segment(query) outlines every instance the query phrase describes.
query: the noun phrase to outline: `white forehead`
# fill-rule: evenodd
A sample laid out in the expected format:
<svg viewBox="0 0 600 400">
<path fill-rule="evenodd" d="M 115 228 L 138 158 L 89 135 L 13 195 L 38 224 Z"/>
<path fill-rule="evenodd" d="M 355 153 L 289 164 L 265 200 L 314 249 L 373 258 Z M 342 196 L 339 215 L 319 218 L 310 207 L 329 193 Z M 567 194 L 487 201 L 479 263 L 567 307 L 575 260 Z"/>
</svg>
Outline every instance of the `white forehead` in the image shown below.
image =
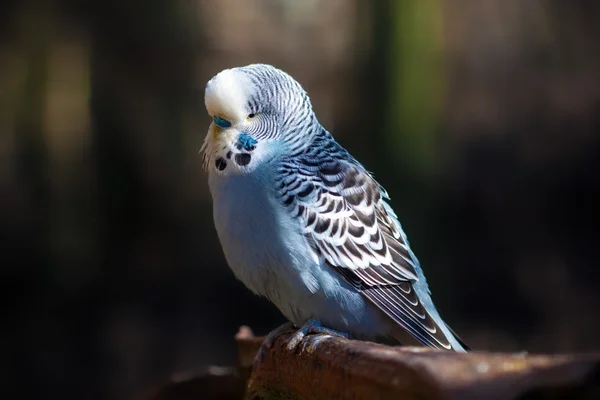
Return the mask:
<svg viewBox="0 0 600 400">
<path fill-rule="evenodd" d="M 238 69 L 226 69 L 218 74 L 210 80 L 205 89 L 205 105 L 208 112 L 211 116 L 217 115 L 227 119 L 239 120 L 245 118 L 248 111 L 248 101 L 254 90 L 254 85 L 246 74 Z"/>
</svg>

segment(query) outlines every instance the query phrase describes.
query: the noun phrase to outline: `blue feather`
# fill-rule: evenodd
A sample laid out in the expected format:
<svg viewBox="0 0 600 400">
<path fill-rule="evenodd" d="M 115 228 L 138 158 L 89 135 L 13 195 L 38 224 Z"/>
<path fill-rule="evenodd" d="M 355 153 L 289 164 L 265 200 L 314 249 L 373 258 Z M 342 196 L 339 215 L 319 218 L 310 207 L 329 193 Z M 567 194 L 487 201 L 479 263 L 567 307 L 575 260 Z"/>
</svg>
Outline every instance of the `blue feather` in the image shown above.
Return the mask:
<svg viewBox="0 0 600 400">
<path fill-rule="evenodd" d="M 239 149 L 243 149 L 242 148 L 247 151 L 250 151 L 254 149 L 256 144 L 257 144 L 257 141 L 248 135 L 244 133 L 240 133 L 238 137 L 237 145 L 235 146 Z"/>
</svg>

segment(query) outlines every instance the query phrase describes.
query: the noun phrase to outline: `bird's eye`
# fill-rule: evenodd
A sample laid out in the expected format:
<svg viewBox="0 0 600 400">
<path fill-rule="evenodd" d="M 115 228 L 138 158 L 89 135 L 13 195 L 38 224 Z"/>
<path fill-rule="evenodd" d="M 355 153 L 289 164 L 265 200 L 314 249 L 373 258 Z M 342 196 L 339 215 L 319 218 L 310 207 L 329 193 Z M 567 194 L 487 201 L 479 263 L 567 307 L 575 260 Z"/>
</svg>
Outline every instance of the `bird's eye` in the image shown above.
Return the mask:
<svg viewBox="0 0 600 400">
<path fill-rule="evenodd" d="M 255 117 L 255 114 L 254 113 L 250 113 L 247 117 L 249 119 L 251 119 Z"/>
</svg>

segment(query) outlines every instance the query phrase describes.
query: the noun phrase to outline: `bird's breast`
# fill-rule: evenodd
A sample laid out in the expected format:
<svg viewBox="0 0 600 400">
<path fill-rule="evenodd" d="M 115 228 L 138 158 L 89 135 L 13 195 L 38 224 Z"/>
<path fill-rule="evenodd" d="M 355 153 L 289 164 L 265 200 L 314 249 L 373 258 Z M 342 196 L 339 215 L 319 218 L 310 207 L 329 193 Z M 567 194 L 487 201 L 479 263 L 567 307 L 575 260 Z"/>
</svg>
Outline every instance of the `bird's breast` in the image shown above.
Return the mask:
<svg viewBox="0 0 600 400">
<path fill-rule="evenodd" d="M 357 291 L 339 278 L 333 270 L 321 264 L 312 251 L 301 229 L 301 225 L 279 202 L 275 196 L 274 185 L 267 176 L 238 175 L 224 176 L 215 174 L 208 178 L 214 203 L 214 222 L 226 259 L 235 276 L 254 292 L 271 300 L 290 321 L 300 326 L 309 319 L 315 318 L 338 330 L 351 330 L 358 335 L 363 322 L 371 330 L 379 328 L 378 322 L 369 320 L 365 312 L 365 301 Z M 372 337 L 371 332 L 364 337 Z"/>
<path fill-rule="evenodd" d="M 283 281 L 289 282 L 295 279 L 286 279 L 285 274 L 293 273 L 297 258 L 290 254 L 290 249 L 300 248 L 304 239 L 297 224 L 285 211 L 276 199 L 271 178 L 267 172 L 255 174 L 245 175 L 219 176 L 215 173 L 208 177 L 213 200 L 213 215 L 216 229 L 227 261 L 236 276 L 252 291 L 276 301 L 273 297 L 279 296 Z"/>
</svg>

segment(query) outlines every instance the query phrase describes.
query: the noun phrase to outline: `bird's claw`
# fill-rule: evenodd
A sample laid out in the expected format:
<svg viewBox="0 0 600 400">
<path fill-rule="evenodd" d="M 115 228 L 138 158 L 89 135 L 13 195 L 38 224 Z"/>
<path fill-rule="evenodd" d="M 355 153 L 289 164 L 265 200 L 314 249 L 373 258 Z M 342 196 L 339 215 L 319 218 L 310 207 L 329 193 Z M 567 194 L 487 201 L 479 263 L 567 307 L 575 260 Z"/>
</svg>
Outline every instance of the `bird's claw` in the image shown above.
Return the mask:
<svg viewBox="0 0 600 400">
<path fill-rule="evenodd" d="M 308 334 L 323 334 L 310 339 L 312 340 L 302 348 L 310 352 L 314 351 L 322 340 L 335 336 L 349 338 L 348 334 L 324 327 L 318 320 L 310 320 L 296 331 L 288 340 L 286 347 L 289 351 L 294 351 L 302 341 Z M 282 325 L 271 332 L 269 334 L 261 346 L 255 358 L 254 363 L 261 363 L 266 357 L 276 339 L 281 335 L 293 329 L 294 325 L 290 322 Z"/>
<path fill-rule="evenodd" d="M 334 336 L 348 338 L 348 334 L 324 327 L 318 320 L 310 320 L 289 338 L 287 345 L 287 349 L 291 351 L 295 350 L 305 336 L 311 333 L 324 334 L 324 335 L 313 338 L 306 349 L 310 352 L 315 350 L 319 343 L 324 339 Z"/>
</svg>

